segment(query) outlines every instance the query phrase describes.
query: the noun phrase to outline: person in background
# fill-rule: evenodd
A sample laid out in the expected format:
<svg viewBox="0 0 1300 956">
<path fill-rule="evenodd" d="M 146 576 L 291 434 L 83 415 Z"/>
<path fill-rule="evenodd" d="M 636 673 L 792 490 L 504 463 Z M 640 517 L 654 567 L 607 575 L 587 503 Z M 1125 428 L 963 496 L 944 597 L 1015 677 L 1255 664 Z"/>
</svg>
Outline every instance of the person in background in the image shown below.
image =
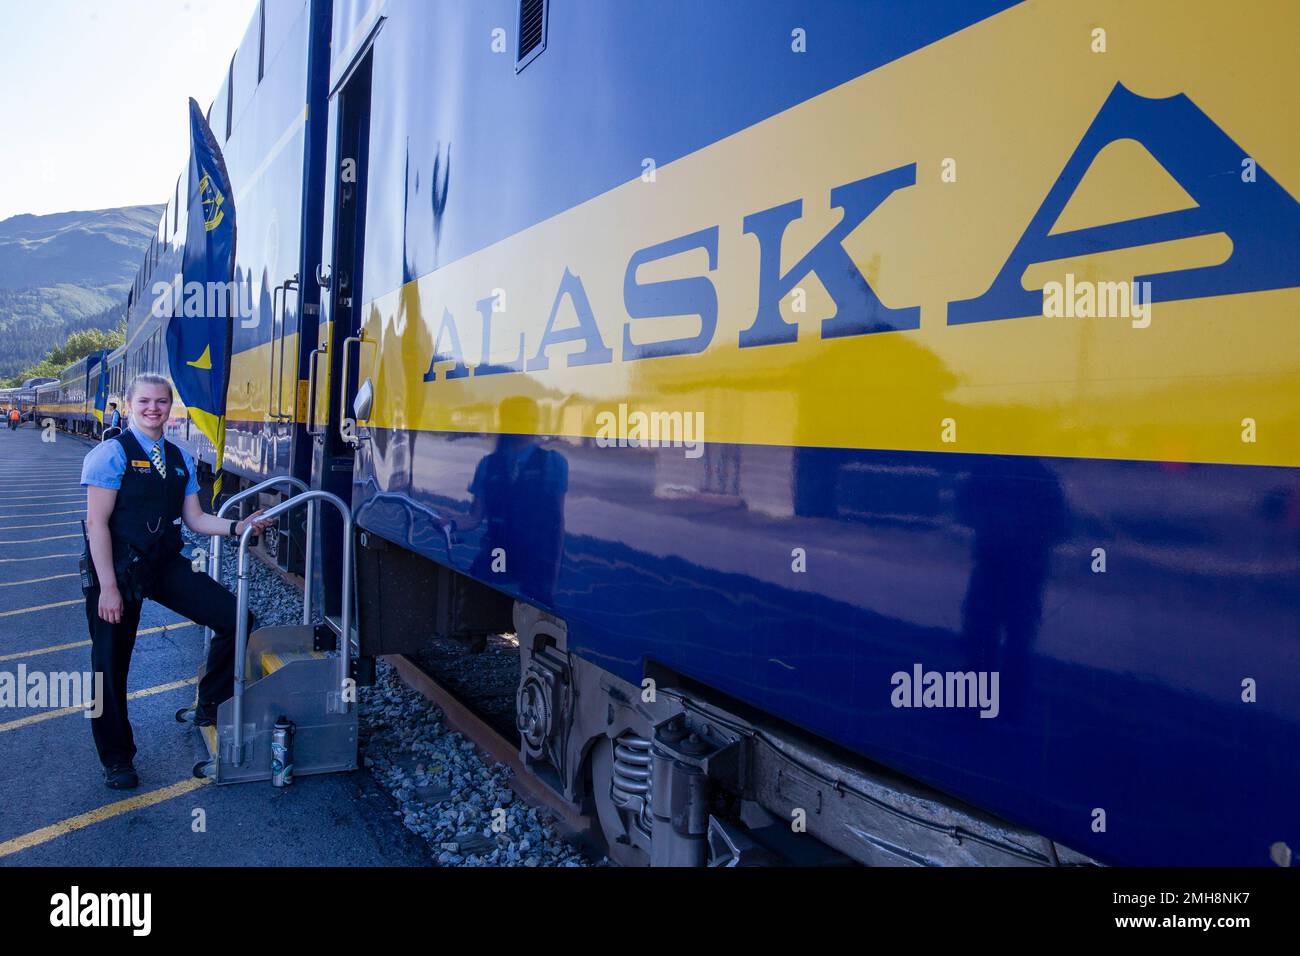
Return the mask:
<svg viewBox="0 0 1300 956">
<path fill-rule="evenodd" d="M 109 402 L 109 411 L 106 417 L 106 422 L 102 440 L 108 440 L 117 436 L 121 431 L 122 417 L 116 402 Z"/>
</svg>

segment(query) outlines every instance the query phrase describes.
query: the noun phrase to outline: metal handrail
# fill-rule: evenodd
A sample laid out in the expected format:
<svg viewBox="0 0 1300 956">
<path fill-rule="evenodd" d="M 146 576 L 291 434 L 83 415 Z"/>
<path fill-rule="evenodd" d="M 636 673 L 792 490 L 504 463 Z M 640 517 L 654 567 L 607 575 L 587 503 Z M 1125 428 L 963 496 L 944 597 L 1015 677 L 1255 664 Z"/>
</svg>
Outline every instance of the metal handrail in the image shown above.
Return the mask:
<svg viewBox="0 0 1300 956">
<path fill-rule="evenodd" d="M 293 277 L 285 281 L 282 285 L 284 293 L 281 303 L 281 312 L 279 346 L 279 376 L 276 381 L 277 390 L 275 418 L 280 421 L 296 419 L 296 384 L 294 393 L 295 409 L 294 414 L 287 414 L 283 412 L 283 380 L 286 330 L 287 320 L 287 303 L 288 293 L 291 289 L 298 293 L 299 305 L 301 305 L 301 293 L 298 276 L 296 272 Z M 297 366 L 295 366 L 295 375 L 293 381 L 297 382 Z"/>
<path fill-rule="evenodd" d="M 314 558 L 314 533 L 317 508 L 313 507 L 308 511 L 305 550 L 303 625 L 313 624 L 313 591 L 310 573 Z M 287 475 L 268 479 L 227 499 L 218 510 L 216 517 L 225 519 L 231 507 L 271 487 L 281 484 L 288 484 L 297 489 L 299 493 L 307 492 L 310 488 L 303 480 Z M 220 556 L 222 547 L 221 540 L 223 536 L 214 534 L 211 538 L 209 556 L 209 576 L 220 583 Z"/>
<path fill-rule="evenodd" d="M 281 284 L 273 289 L 272 308 L 268 345 L 269 361 L 267 380 L 268 386 L 267 403 L 267 418 L 275 421 L 279 418 L 272 410 L 272 391 L 282 386 L 283 366 L 278 379 L 275 374 L 276 344 L 276 325 L 277 317 L 281 317 L 281 335 L 283 331 L 283 311 L 279 308 L 280 298 L 283 292 L 287 299 L 287 291 L 285 285 Z"/>
<path fill-rule="evenodd" d="M 359 332 L 357 336 L 350 336 L 344 339 L 341 348 L 339 423 L 338 426 L 340 438 L 345 444 L 357 447 L 360 443 L 358 439 L 347 437 L 347 423 L 349 419 L 347 415 L 348 359 L 348 347 L 352 342 L 359 346 L 364 340 L 364 334 Z M 358 370 L 359 368 L 359 350 L 358 352 Z M 355 431 L 355 420 L 352 425 Z"/>
<path fill-rule="evenodd" d="M 318 364 L 317 360 L 319 356 L 327 353 L 327 348 L 317 346 L 309 355 L 308 400 L 305 425 L 307 434 L 314 437 L 324 433 L 315 429 L 316 415 L 316 374 Z"/>
<path fill-rule="evenodd" d="M 337 674 L 339 690 L 337 696 L 331 696 L 330 712 L 344 714 L 349 712 L 350 702 L 343 691 L 351 675 L 350 665 L 352 648 L 351 635 L 353 604 L 353 520 L 349 506 L 336 496 L 326 491 L 314 490 L 303 492 L 269 509 L 263 516 L 269 520 L 307 503 L 315 510 L 323 500 L 335 507 L 344 523 L 342 562 L 342 615 Z M 243 762 L 243 698 L 246 680 L 246 661 L 248 637 L 249 573 L 248 558 L 253 529 L 248 526 L 240 536 L 237 570 L 237 617 L 233 709 L 233 760 L 237 766 Z M 309 581 L 312 569 L 310 562 L 304 570 Z"/>
</svg>

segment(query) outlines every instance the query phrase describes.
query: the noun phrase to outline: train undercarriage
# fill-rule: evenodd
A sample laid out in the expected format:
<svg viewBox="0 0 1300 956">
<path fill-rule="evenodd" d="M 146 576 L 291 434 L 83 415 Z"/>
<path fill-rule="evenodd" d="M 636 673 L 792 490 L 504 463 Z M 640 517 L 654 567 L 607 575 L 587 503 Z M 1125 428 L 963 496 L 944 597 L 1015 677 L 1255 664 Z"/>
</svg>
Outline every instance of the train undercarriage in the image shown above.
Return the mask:
<svg viewBox="0 0 1300 956">
<path fill-rule="evenodd" d="M 575 811 L 597 818 L 611 859 L 620 865 L 689 866 L 839 865 L 914 866 L 961 865 L 1030 866 L 1093 865 L 1094 861 L 1039 834 L 1024 830 L 811 736 L 649 661 L 639 687 L 571 652 L 564 621 L 366 532 L 360 533 L 358 553 L 359 624 L 362 655 L 415 654 L 432 633 L 473 644 L 486 634 L 513 631 L 519 640 L 520 670 L 515 712 L 520 761 Z"/>
</svg>

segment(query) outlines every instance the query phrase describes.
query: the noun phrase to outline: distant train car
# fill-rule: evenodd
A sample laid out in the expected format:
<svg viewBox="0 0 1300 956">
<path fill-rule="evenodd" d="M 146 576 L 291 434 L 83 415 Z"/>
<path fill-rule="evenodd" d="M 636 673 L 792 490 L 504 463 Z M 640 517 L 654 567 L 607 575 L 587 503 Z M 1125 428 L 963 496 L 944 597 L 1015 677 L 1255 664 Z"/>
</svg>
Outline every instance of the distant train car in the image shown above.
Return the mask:
<svg viewBox="0 0 1300 956">
<path fill-rule="evenodd" d="M 114 404 L 121 413 L 125 414 L 125 347 L 121 346 L 106 356 L 104 363 L 106 377 L 102 385 L 102 391 L 97 393 L 97 400 L 103 404 L 98 416 L 102 428 L 106 428 L 111 418 L 111 411 Z"/>
<path fill-rule="evenodd" d="M 50 404 L 41 403 L 41 415 L 53 418 L 58 428 L 77 434 L 98 437 L 100 424 L 95 415 L 95 402 L 104 360 L 109 352 L 99 349 L 63 370 L 58 381 L 57 395 Z"/>
<path fill-rule="evenodd" d="M 33 418 L 38 424 L 42 425 L 47 421 L 57 425 L 58 419 L 57 410 L 60 388 L 60 384 L 58 378 L 38 385 L 34 388 L 35 396 L 33 410 Z"/>
<path fill-rule="evenodd" d="M 29 420 L 35 396 L 35 389 L 28 387 L 19 387 L 15 388 L 0 389 L 0 415 L 7 416 L 10 411 L 15 408 L 19 411 L 22 421 Z"/>
<path fill-rule="evenodd" d="M 34 377 L 24 381 L 21 387 L 30 397 L 24 409 L 24 421 L 31 421 L 35 415 L 38 391 L 39 387 L 59 382 L 57 378 L 43 377 Z"/>
</svg>

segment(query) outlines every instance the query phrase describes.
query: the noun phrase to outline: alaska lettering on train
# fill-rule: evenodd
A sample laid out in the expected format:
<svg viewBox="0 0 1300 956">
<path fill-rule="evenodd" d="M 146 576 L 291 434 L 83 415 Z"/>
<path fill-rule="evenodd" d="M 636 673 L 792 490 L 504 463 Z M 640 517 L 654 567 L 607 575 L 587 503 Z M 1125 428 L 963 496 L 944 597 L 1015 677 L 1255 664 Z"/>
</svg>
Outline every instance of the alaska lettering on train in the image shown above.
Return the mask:
<svg viewBox="0 0 1300 956">
<path fill-rule="evenodd" d="M 1286 288 L 1300 284 L 1300 247 L 1275 243 L 1263 226 L 1300 236 L 1300 204 L 1185 94 L 1162 99 L 1144 97 L 1116 84 L 988 289 L 976 298 L 949 303 L 947 323 L 958 325 L 1043 314 L 1043 293 L 1024 289 L 1020 277 L 1035 264 L 1220 233 L 1229 236 L 1234 249 L 1226 262 L 1135 278 L 1145 304 Z M 917 329 L 920 323 L 920 305 L 889 307 L 882 302 L 843 246 L 843 241 L 894 193 L 916 184 L 915 162 L 833 188 L 829 204 L 844 215 L 789 271 L 780 272 L 782 238 L 788 226 L 802 216 L 802 199 L 745 216 L 742 231 L 755 237 L 759 248 L 759 305 L 752 323 L 738 334 L 741 349 L 795 343 L 799 328 L 781 315 L 780 302 L 811 273 L 817 275 L 837 307 L 820 325 L 823 339 Z M 710 273 L 719 268 L 717 225 L 640 249 L 630 257 L 624 279 L 624 304 L 629 318 L 622 329 L 621 360 L 626 361 L 703 353 L 714 341 L 719 307 L 716 287 L 705 275 L 640 284 L 635 277 L 640 266 L 702 248 L 707 254 Z M 424 381 L 547 370 L 551 346 L 579 341 L 584 347 L 564 358 L 568 368 L 615 362 L 614 351 L 605 343 L 580 275 L 566 267 L 537 347 L 525 362 L 526 340 L 521 332 L 517 354 L 510 362 L 490 362 L 492 296 L 479 301 L 483 349 L 480 365 L 467 366 L 454 314 L 445 308 Z M 1097 155 L 1109 144 L 1126 138 L 1140 142 L 1195 201 L 1197 207 L 1056 234 L 1051 231 Z M 671 340 L 638 344 L 632 330 L 648 319 L 698 315 L 699 333 Z M 578 324 L 557 329 L 560 306 L 568 298 Z M 440 374 L 435 367 L 448 361 L 455 365 Z M 1239 174 L 1248 165 L 1252 175 Z"/>
</svg>

